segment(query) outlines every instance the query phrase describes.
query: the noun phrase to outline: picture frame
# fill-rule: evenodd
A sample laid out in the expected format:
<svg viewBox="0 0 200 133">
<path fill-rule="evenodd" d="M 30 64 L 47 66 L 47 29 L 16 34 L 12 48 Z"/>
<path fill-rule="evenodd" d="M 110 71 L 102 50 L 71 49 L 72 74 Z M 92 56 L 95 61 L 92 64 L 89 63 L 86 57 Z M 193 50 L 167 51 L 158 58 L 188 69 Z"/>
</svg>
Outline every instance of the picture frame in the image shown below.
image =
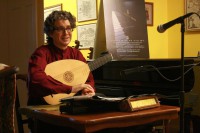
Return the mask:
<svg viewBox="0 0 200 133">
<path fill-rule="evenodd" d="M 51 12 L 52 12 L 56 10 L 61 11 L 62 9 L 62 4 L 58 4 L 56 5 L 55 5 L 44 8 L 44 22 L 46 18 Z M 46 41 L 46 34 L 44 34 L 44 44 L 48 43 Z"/>
<path fill-rule="evenodd" d="M 95 0 L 77 0 L 77 21 L 80 22 L 84 21 L 93 20 L 97 19 L 97 1 Z"/>
<path fill-rule="evenodd" d="M 62 10 L 62 4 L 59 4 L 55 5 L 44 8 L 44 21 L 48 15 L 53 11 L 58 10 L 58 11 Z"/>
<path fill-rule="evenodd" d="M 147 26 L 153 26 L 153 3 L 151 2 L 145 2 L 145 10 L 146 14 Z"/>
<path fill-rule="evenodd" d="M 94 44 L 96 32 L 96 23 L 90 23 L 92 24 L 81 25 L 77 26 L 77 36 L 79 37 L 77 37 L 80 42 L 80 46 L 79 47 L 80 49 L 94 47 Z"/>
<path fill-rule="evenodd" d="M 185 27 L 186 31 L 200 31 L 200 20 L 198 16 L 199 15 L 193 14 L 195 15 L 192 15 L 189 17 L 185 19 Z M 185 14 L 193 12 L 198 13 L 200 16 L 199 9 L 200 1 L 194 0 L 185 0 Z"/>
</svg>

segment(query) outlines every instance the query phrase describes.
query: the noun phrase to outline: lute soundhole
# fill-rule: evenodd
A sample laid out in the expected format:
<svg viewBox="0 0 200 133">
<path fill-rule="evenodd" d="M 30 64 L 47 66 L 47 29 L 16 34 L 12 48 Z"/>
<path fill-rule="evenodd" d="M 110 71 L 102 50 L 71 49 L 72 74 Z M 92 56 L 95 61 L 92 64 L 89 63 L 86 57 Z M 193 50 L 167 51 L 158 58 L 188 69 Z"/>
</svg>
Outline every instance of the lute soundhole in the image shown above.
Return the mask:
<svg viewBox="0 0 200 133">
<path fill-rule="evenodd" d="M 68 71 L 66 71 L 63 75 L 63 79 L 67 82 L 69 83 L 73 81 L 74 80 L 74 76 L 72 72 Z"/>
</svg>

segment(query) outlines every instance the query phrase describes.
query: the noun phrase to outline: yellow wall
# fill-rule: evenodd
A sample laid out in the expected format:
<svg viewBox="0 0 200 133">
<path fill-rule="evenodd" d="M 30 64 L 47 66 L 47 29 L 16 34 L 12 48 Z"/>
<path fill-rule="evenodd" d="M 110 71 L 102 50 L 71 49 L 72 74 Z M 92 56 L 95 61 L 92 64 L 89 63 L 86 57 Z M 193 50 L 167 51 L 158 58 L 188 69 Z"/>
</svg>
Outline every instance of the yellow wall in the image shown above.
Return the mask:
<svg viewBox="0 0 200 133">
<path fill-rule="evenodd" d="M 173 26 L 167 30 L 163 33 L 158 33 L 157 31 L 157 27 L 159 24 L 163 24 L 167 22 L 183 15 L 184 15 L 184 1 L 168 0 L 144 0 L 147 2 L 153 2 L 154 6 L 153 19 L 153 26 L 148 26 L 148 36 L 149 42 L 150 58 L 180 58 L 181 52 L 181 39 L 180 24 L 177 24 Z M 196 32 L 192 31 L 194 32 L 185 32 L 185 57 L 193 57 L 197 55 L 197 53 L 200 49 L 200 32 Z M 63 3 L 63 10 L 65 10 L 69 11 L 77 17 L 77 13 L 76 0 L 44 0 L 44 7 L 48 7 L 49 6 L 58 4 Z M 77 38 L 77 32 L 76 29 L 73 33 L 72 43 L 69 45 L 74 45 L 74 40 L 78 39 Z M 92 21 L 78 23 L 77 21 L 77 25 L 80 25 L 88 23 L 96 23 L 96 19 Z M 83 51 L 84 56 L 87 58 L 88 54 L 87 55 L 88 51 Z M 98 5 L 99 7 L 100 0 L 97 0 Z"/>
<path fill-rule="evenodd" d="M 167 31 L 165 34 L 161 34 L 157 32 L 157 27 L 158 25 L 166 22 L 167 20 L 167 0 L 146 0 L 146 2 L 153 2 L 153 9 L 154 7 L 153 16 L 153 26 L 149 26 L 147 27 L 148 29 L 149 48 L 150 54 L 150 58 L 168 58 L 168 36 Z"/>
<path fill-rule="evenodd" d="M 178 24 L 172 27 L 168 30 L 169 41 L 168 45 L 169 49 L 168 54 L 169 52 L 169 57 L 180 57 L 181 53 L 181 31 L 180 33 L 181 26 L 182 25 Z M 185 57 L 196 57 L 198 52 L 199 50 L 200 52 L 200 32 L 196 32 L 192 31 L 192 32 L 185 31 L 185 41 L 184 45 L 185 49 Z M 168 2 L 168 20 L 171 20 L 180 16 L 184 15 L 184 10 L 185 12 L 184 5 L 185 7 L 184 1 L 181 1 L 167 0 Z M 176 7 L 174 6 L 175 4 L 176 6 Z"/>
</svg>

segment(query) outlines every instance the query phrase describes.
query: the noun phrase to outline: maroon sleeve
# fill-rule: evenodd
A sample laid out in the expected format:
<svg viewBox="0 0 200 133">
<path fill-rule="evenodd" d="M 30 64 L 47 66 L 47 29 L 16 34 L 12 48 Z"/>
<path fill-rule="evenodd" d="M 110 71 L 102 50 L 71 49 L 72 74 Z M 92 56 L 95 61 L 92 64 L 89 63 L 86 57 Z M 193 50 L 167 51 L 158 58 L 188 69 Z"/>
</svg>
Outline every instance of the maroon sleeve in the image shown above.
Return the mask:
<svg viewBox="0 0 200 133">
<path fill-rule="evenodd" d="M 86 84 L 90 84 L 94 89 L 95 91 L 96 89 L 95 88 L 95 84 L 93 76 L 91 72 L 90 73 L 88 79 L 86 82 Z"/>
<path fill-rule="evenodd" d="M 47 59 L 48 59 L 47 55 L 49 55 L 48 51 L 46 51 L 43 49 L 37 49 L 32 55 L 29 61 L 28 74 L 29 79 L 28 80 L 29 95 L 32 97 L 41 97 L 52 94 L 57 93 L 70 93 L 72 87 L 70 86 L 68 86 L 56 80 L 55 80 L 49 76 L 46 75 L 44 71 L 47 64 Z"/>
</svg>

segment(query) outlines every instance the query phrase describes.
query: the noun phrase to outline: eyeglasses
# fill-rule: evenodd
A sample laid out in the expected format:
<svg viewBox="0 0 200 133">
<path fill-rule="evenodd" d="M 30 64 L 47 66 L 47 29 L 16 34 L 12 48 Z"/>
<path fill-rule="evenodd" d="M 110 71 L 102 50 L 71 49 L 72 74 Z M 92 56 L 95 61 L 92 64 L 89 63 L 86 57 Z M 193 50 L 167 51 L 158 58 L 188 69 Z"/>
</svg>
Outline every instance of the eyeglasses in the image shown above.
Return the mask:
<svg viewBox="0 0 200 133">
<path fill-rule="evenodd" d="M 54 31 L 55 30 L 60 33 L 67 31 L 69 33 L 70 33 L 74 30 L 70 27 L 65 27 L 67 28 L 63 27 L 54 27 Z"/>
</svg>

